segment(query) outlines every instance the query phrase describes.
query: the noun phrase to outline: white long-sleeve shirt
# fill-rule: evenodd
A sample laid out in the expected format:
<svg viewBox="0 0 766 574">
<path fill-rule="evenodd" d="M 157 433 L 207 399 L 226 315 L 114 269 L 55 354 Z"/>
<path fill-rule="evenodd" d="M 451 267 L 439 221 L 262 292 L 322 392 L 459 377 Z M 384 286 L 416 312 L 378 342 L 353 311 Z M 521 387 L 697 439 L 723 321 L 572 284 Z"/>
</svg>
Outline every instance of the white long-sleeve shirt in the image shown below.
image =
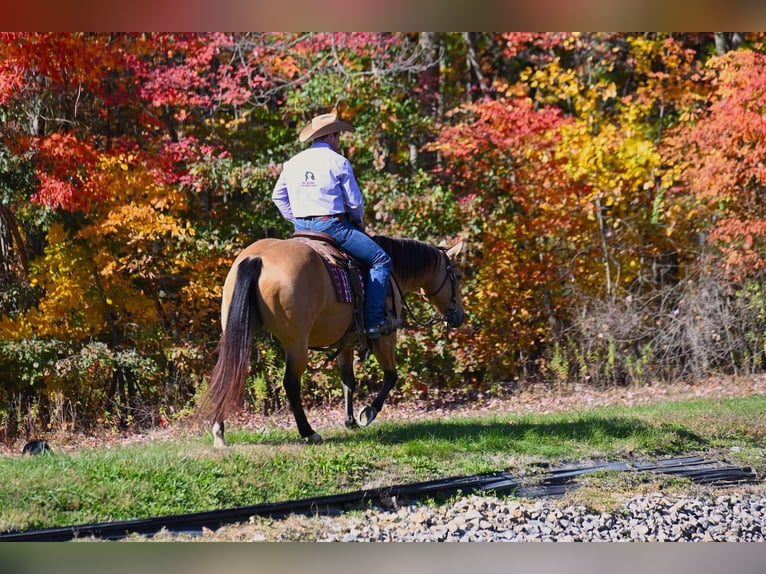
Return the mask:
<svg viewBox="0 0 766 574">
<path fill-rule="evenodd" d="M 273 190 L 272 199 L 283 216 L 290 221 L 303 217 L 349 213 L 351 221 L 357 223 L 362 221 L 364 212 L 364 200 L 355 178 L 350 162 L 325 142 L 315 142 L 312 146 L 294 156 L 286 162 Z"/>
</svg>

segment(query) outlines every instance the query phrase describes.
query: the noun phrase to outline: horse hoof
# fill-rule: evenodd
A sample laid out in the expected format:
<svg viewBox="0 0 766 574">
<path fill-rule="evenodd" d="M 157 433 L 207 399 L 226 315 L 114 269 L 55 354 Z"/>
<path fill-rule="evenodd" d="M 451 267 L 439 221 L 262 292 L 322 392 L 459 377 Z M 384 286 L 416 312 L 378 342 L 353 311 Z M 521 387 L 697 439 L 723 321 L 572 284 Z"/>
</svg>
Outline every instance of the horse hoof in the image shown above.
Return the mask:
<svg viewBox="0 0 766 574">
<path fill-rule="evenodd" d="M 323 441 L 322 436 L 315 432 L 313 434 L 306 438 L 307 443 L 312 444 L 318 445 L 323 443 Z"/>
<path fill-rule="evenodd" d="M 350 430 L 357 429 L 359 426 L 356 420 L 352 418 L 345 420 L 344 424 L 346 428 Z"/>
<path fill-rule="evenodd" d="M 371 406 L 367 406 L 362 409 L 359 414 L 357 422 L 361 426 L 365 427 L 372 423 L 375 419 L 377 415 L 377 410 Z"/>
<path fill-rule="evenodd" d="M 214 448 L 222 449 L 227 447 L 226 441 L 222 438 L 215 435 L 213 443 Z"/>
</svg>

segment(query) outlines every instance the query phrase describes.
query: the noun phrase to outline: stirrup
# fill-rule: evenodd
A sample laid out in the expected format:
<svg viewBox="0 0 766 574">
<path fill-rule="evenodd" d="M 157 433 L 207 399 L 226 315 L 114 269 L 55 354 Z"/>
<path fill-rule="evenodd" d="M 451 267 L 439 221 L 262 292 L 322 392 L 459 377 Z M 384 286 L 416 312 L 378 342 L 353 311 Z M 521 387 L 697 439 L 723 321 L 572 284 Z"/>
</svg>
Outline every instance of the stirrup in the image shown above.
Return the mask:
<svg viewBox="0 0 766 574">
<path fill-rule="evenodd" d="M 401 321 L 396 318 L 388 316 L 377 325 L 366 330 L 366 335 L 371 339 L 376 339 L 382 336 L 390 334 L 396 330 L 401 326 Z"/>
</svg>

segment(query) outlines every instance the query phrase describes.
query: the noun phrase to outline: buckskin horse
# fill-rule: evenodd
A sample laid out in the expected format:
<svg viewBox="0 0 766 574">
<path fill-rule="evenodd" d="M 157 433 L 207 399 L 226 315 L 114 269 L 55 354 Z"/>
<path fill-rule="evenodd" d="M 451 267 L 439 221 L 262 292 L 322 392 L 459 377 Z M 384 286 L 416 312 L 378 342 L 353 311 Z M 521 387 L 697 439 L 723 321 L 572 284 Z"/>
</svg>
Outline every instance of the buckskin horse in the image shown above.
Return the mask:
<svg viewBox="0 0 766 574">
<path fill-rule="evenodd" d="M 374 400 L 355 417 L 353 401 L 357 383 L 354 373 L 354 329 L 353 304 L 339 300 L 332 277 L 320 255 L 303 240 L 266 238 L 252 243 L 237 256 L 225 280 L 221 308 L 222 333 L 218 347 L 218 358 L 197 411 L 211 421 L 215 447 L 225 447 L 224 420 L 226 415 L 241 404 L 250 361 L 252 340 L 255 331 L 271 332 L 284 349 L 285 367 L 283 386 L 300 435 L 308 443 L 320 444 L 323 439 L 311 426 L 304 411 L 300 394 L 301 377 L 307 367 L 309 350 L 335 347 L 345 403 L 345 426 L 349 428 L 368 425 L 374 420 L 397 379 L 395 364 L 396 331 L 371 341 L 371 349 L 383 372 L 382 384 Z M 450 327 L 459 327 L 466 318 L 453 258 L 462 250 L 462 241 L 447 250 L 418 240 L 375 236 L 374 240 L 391 256 L 393 288 L 389 294 L 389 303 L 399 318 L 406 304 L 405 295 L 418 289 L 442 316 L 432 321 L 442 320 Z"/>
</svg>

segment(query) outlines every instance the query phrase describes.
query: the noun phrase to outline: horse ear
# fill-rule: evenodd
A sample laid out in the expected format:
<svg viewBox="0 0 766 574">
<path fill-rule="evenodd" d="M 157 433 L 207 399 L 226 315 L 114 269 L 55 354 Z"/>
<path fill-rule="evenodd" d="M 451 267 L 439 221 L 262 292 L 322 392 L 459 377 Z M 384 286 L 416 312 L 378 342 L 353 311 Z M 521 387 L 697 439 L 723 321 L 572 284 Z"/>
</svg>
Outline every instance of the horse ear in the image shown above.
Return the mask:
<svg viewBox="0 0 766 574">
<path fill-rule="evenodd" d="M 461 252 L 463 245 L 464 241 L 460 241 L 460 242 L 449 249 L 446 252 L 450 259 L 452 259 Z"/>
</svg>

